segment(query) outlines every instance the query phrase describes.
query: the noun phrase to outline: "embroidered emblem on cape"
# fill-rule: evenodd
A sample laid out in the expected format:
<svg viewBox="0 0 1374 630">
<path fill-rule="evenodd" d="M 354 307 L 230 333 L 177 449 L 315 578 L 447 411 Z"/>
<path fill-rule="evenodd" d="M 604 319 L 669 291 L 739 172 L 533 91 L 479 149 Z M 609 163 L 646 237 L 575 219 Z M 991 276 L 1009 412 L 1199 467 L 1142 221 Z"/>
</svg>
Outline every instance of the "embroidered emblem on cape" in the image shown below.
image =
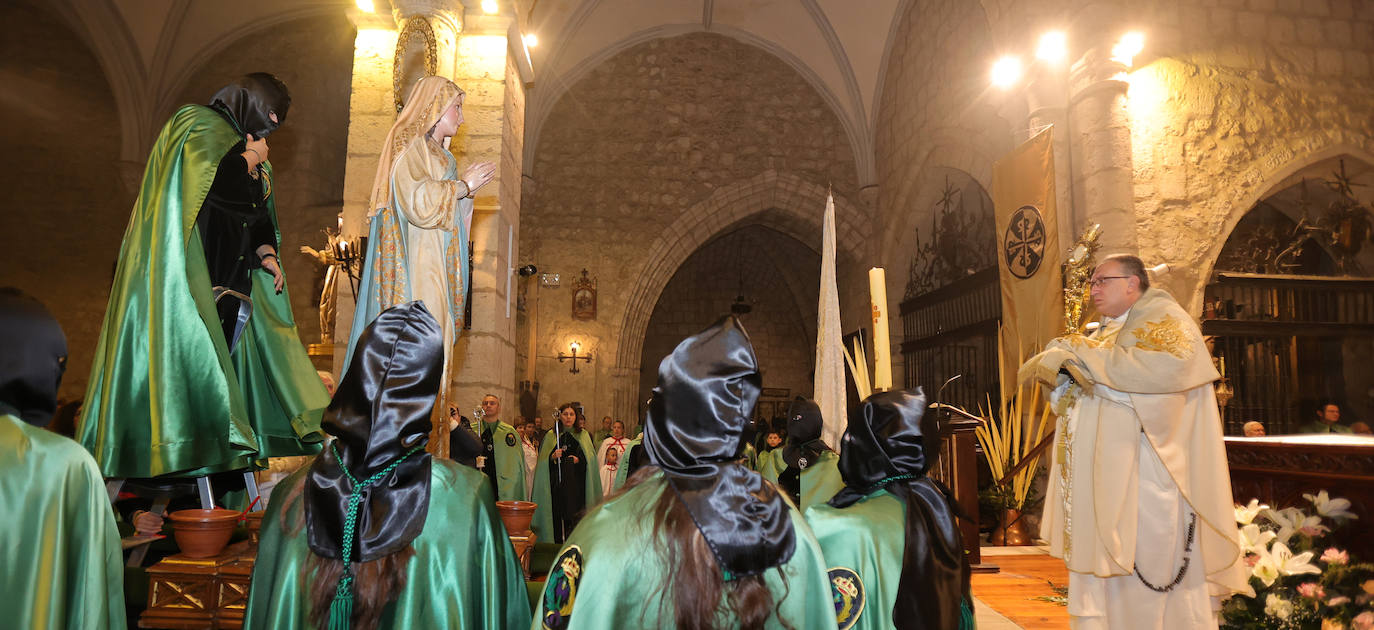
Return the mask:
<svg viewBox="0 0 1374 630">
<path fill-rule="evenodd" d="M 1171 315 L 1165 315 L 1163 319 L 1157 322 L 1146 321 L 1144 327 L 1137 328 L 1130 333 L 1136 338 L 1136 347 L 1144 350 L 1166 352 L 1180 359 L 1188 359 L 1192 353 L 1189 337 L 1178 320 Z"/>
<path fill-rule="evenodd" d="M 549 630 L 560 630 L 569 627 L 578 588 L 581 580 L 583 558 L 579 547 L 573 545 L 564 550 L 559 556 L 547 578 L 542 597 L 540 617 L 542 628 Z"/>
<path fill-rule="evenodd" d="M 1006 269 L 1017 278 L 1028 279 L 1037 272 L 1043 260 L 1046 241 L 1045 225 L 1038 209 L 1030 204 L 1017 209 L 1010 218 L 1003 239 L 1003 256 L 1005 260 Z"/>
<path fill-rule="evenodd" d="M 848 630 L 856 624 L 862 612 L 866 602 L 866 596 L 864 586 L 860 578 L 853 570 L 838 566 L 827 571 L 839 630 Z"/>
<path fill-rule="evenodd" d="M 803 457 L 798 460 L 798 465 L 799 469 L 803 469 L 803 470 L 807 468 L 809 464 L 807 458 Z"/>
<path fill-rule="evenodd" d="M 516 439 L 513 433 L 508 432 L 505 437 L 505 442 L 508 447 L 514 447 L 517 443 Z"/>
</svg>

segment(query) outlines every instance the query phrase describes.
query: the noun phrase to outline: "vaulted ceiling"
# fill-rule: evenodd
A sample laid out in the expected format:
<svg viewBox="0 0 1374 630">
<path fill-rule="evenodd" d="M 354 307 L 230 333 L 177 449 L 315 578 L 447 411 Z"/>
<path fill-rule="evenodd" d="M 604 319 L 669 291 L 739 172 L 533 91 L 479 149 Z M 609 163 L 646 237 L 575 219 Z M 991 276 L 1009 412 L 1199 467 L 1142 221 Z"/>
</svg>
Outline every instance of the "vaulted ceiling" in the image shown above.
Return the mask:
<svg viewBox="0 0 1374 630">
<path fill-rule="evenodd" d="M 852 145 L 861 185 L 872 184 L 874 119 L 896 20 L 910 0 L 567 0 L 501 0 L 502 12 L 516 14 L 521 31 L 538 35 L 540 45 L 530 50 L 533 69 L 527 103 L 526 164 L 537 146 L 542 123 L 567 88 L 603 60 L 628 47 L 650 39 L 697 31 L 710 31 L 763 48 L 791 65 L 818 90 L 840 118 Z M 232 3 L 185 0 L 52 0 L 45 5 L 56 11 L 90 46 L 102 64 L 116 98 L 125 139 L 122 159 L 139 162 L 157 127 L 197 65 L 232 43 L 267 27 L 299 18 L 352 11 L 352 0 L 236 0 Z M 436 0 L 377 0 L 377 11 L 388 11 L 395 4 L 403 14 L 450 3 Z M 478 0 L 451 0 L 477 10 Z"/>
</svg>

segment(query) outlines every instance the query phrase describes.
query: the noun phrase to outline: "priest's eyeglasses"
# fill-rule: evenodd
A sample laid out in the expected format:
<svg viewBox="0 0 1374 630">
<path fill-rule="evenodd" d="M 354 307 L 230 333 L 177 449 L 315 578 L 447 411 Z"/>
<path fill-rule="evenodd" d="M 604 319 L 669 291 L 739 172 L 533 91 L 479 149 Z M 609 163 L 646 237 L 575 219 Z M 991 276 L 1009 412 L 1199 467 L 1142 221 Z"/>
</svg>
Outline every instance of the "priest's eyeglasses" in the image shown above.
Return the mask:
<svg viewBox="0 0 1374 630">
<path fill-rule="evenodd" d="M 1132 277 L 1134 276 L 1101 276 L 1103 277 L 1092 278 L 1088 283 L 1092 288 L 1100 287 L 1106 284 L 1106 281 L 1113 279 L 1123 279 Z"/>
</svg>

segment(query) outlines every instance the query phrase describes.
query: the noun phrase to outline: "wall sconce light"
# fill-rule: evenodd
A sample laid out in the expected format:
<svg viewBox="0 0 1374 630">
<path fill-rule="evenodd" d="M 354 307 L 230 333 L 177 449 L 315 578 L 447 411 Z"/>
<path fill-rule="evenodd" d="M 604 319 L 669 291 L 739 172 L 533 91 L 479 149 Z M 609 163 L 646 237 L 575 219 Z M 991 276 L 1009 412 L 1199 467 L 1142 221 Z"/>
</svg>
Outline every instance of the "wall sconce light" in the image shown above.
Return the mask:
<svg viewBox="0 0 1374 630">
<path fill-rule="evenodd" d="M 586 361 L 589 365 L 592 359 L 589 355 L 579 356 L 578 353 L 582 346 L 576 341 L 572 341 L 569 346 L 571 354 L 567 355 L 561 352 L 557 357 L 560 363 L 569 360 L 573 361 L 570 370 L 571 373 L 576 374 L 580 372 L 577 365 L 577 361 Z"/>
</svg>

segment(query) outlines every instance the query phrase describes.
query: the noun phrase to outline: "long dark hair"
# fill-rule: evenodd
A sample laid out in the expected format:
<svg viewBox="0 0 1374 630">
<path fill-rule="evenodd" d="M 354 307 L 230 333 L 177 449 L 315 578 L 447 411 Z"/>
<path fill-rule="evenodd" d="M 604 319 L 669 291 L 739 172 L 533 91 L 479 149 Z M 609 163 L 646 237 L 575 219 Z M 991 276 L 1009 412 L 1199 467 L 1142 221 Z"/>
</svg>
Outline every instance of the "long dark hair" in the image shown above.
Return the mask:
<svg viewBox="0 0 1374 630">
<path fill-rule="evenodd" d="M 354 562 L 354 597 L 352 627 L 358 630 L 371 630 L 378 627 L 384 609 L 405 587 L 407 565 L 416 552 L 411 544 L 401 550 L 368 562 Z M 330 609 L 343 568 L 341 559 L 326 558 L 310 552 L 302 577 L 309 600 L 308 623 L 322 630 L 328 628 Z M 293 536 L 299 533 L 305 525 L 304 509 L 297 511 L 294 519 L 288 523 L 286 516 L 302 498 L 304 484 L 300 484 L 289 493 L 281 513 L 281 528 L 289 535 Z"/>
<path fill-rule="evenodd" d="M 738 621 L 740 630 L 762 630 L 770 617 L 776 615 L 785 628 L 793 628 L 781 615 L 780 602 L 787 597 L 785 572 L 781 572 L 785 590 L 782 598 L 775 600 L 762 574 L 725 581 L 721 568 L 687 508 L 671 489 L 666 488 L 652 505 L 650 528 L 663 544 L 656 545 L 663 563 L 665 580 L 659 591 L 659 613 L 671 601 L 673 605 L 674 627 L 680 630 L 711 630 L 717 627 L 717 617 L 721 612 Z M 630 476 L 623 487 L 605 498 L 606 502 L 645 482 L 661 470 L 657 466 L 645 465 Z M 647 614 L 647 606 L 641 614 Z"/>
</svg>

